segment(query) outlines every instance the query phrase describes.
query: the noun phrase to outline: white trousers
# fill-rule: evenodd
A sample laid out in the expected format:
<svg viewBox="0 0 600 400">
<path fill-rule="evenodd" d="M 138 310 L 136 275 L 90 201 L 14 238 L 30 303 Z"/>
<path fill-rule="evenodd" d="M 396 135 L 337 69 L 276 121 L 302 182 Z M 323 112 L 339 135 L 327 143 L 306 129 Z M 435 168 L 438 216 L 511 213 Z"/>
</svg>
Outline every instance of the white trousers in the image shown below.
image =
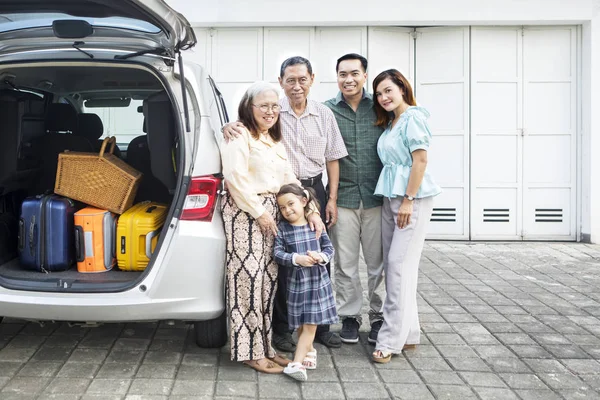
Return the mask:
<svg viewBox="0 0 600 400">
<path fill-rule="evenodd" d="M 376 349 L 385 352 L 399 354 L 405 344 L 420 344 L 420 328 L 417 305 L 417 285 L 419 265 L 428 225 L 431 217 L 433 205 L 433 197 L 414 200 L 410 224 L 401 230 L 397 225 L 397 214 L 403 198 L 384 198 L 382 210 L 382 239 L 383 245 L 385 282 L 387 295 L 383 307 L 384 322 L 378 335 Z"/>
<path fill-rule="evenodd" d="M 381 207 L 376 207 L 364 209 L 361 202 L 360 209 L 338 208 L 338 221 L 330 231 L 332 243 L 335 249 L 334 262 L 334 285 L 336 293 L 336 305 L 338 313 L 341 319 L 349 317 L 355 318 L 361 323 L 361 310 L 363 302 L 363 290 L 359 275 L 359 257 L 361 246 L 367 269 L 367 279 L 370 323 L 383 319 L 381 310 L 385 294 L 383 282 L 383 256 L 381 236 Z"/>
</svg>

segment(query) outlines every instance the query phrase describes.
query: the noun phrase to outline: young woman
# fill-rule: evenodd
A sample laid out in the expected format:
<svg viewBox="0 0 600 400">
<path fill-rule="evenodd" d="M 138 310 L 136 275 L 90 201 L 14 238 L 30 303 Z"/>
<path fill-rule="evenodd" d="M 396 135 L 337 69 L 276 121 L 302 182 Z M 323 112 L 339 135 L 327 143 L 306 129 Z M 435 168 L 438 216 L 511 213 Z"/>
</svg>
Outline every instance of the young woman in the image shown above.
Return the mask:
<svg viewBox="0 0 600 400">
<path fill-rule="evenodd" d="M 317 325 L 334 324 L 338 320 L 331 282 L 326 266 L 333 256 L 334 250 L 329 238 L 324 231 L 318 240 L 315 233 L 311 230 L 305 215 L 309 210 L 309 204 L 316 196 L 316 192 L 311 188 L 303 188 L 296 184 L 283 185 L 276 197 L 283 220 L 278 226 L 279 231 L 275 239 L 274 256 L 277 263 L 289 269 L 287 291 L 288 322 L 290 329 L 298 329 L 298 342 L 293 361 L 286 366 L 283 372 L 296 380 L 307 381 L 306 369 L 315 369 L 317 365 L 317 352 L 313 346 Z"/>
<path fill-rule="evenodd" d="M 433 206 L 433 197 L 440 193 L 441 189 L 426 171 L 427 153 L 431 139 L 431 133 L 427 124 L 428 110 L 417 106 L 410 83 L 398 70 L 391 69 L 378 74 L 373 83 L 376 98 L 375 107 L 377 118 L 376 125 L 386 129 L 378 140 L 378 153 L 383 166 L 374 194 L 384 196 L 382 212 L 382 238 L 386 289 L 387 293 L 383 308 L 384 321 L 377 338 L 372 360 L 379 363 L 388 363 L 393 354 L 399 354 L 406 346 L 415 347 L 420 341 L 420 327 L 416 300 L 419 263 Z"/>
</svg>

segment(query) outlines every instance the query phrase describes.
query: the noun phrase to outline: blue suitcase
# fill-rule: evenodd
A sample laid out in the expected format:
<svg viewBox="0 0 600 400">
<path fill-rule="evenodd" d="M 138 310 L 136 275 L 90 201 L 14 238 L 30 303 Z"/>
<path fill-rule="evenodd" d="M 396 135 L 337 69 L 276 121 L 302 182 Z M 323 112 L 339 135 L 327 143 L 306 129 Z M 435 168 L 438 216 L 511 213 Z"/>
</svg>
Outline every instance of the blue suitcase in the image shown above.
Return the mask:
<svg viewBox="0 0 600 400">
<path fill-rule="evenodd" d="M 24 200 L 21 211 L 21 217 L 19 221 L 19 237 L 18 246 L 21 265 L 26 268 L 43 272 L 59 271 L 69 269 L 74 263 L 74 215 L 76 208 L 72 200 L 56 195 L 41 195 L 33 197 L 29 197 Z"/>
</svg>

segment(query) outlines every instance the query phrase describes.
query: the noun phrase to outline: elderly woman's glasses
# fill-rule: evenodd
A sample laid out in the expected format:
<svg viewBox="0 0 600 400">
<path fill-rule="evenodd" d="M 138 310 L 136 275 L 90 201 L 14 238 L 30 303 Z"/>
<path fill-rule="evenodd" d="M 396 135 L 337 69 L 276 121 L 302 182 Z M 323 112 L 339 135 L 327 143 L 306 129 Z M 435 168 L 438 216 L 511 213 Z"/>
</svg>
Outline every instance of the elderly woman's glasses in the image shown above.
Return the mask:
<svg viewBox="0 0 600 400">
<path fill-rule="evenodd" d="M 258 108 L 261 112 L 266 113 L 269 111 L 278 112 L 280 111 L 281 107 L 279 104 L 258 104 L 260 105 L 253 104 L 254 107 Z"/>
</svg>

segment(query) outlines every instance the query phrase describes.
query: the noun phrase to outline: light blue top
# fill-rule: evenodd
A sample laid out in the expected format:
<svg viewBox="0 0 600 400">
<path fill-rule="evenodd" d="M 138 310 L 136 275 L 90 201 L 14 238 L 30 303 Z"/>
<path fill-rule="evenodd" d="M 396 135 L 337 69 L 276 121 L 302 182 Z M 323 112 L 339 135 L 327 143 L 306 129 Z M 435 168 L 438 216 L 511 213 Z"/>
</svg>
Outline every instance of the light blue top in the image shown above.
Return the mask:
<svg viewBox="0 0 600 400">
<path fill-rule="evenodd" d="M 383 166 L 374 194 L 390 198 L 404 196 L 409 179 L 412 163 L 412 152 L 419 149 L 428 150 L 432 136 L 426 121 L 430 114 L 424 107 L 410 106 L 400 117 L 394 126 L 390 126 L 383 132 L 378 141 L 377 150 Z M 440 194 L 442 190 L 435 182 L 426 169 L 421 185 L 415 197 L 420 198 L 434 196 Z"/>
</svg>

